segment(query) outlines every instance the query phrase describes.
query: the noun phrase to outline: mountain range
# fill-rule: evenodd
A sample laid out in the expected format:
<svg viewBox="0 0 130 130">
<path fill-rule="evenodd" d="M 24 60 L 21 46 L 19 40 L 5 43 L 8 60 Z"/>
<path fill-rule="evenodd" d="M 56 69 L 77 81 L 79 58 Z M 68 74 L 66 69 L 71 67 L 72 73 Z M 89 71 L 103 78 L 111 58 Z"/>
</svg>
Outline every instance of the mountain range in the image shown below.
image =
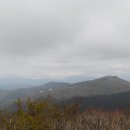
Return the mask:
<svg viewBox="0 0 130 130">
<path fill-rule="evenodd" d="M 71 83 L 57 82 L 50 82 L 46 84 L 34 87 L 27 88 L 23 88 L 11 90 L 1 90 L 0 93 L 0 107 L 1 109 L 6 108 L 12 104 L 13 104 L 13 102 L 19 98 L 20 98 L 25 101 L 28 97 L 32 98 L 34 100 L 40 100 L 44 99 L 48 97 L 48 95 L 55 101 L 59 102 L 72 103 L 79 103 L 81 107 L 82 108 L 91 107 L 106 108 L 110 109 L 125 108 L 130 106 L 130 82 L 127 81 L 119 78 L 120 77 L 114 76 L 106 76 L 97 79 L 86 81 L 70 84 Z"/>
</svg>

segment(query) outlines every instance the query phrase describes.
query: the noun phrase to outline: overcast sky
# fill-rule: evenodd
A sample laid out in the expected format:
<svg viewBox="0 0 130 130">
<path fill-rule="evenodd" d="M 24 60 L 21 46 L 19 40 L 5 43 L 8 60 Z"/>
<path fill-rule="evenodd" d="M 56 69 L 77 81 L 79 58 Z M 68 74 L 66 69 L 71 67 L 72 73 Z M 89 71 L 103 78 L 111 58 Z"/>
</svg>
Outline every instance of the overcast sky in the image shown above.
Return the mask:
<svg viewBox="0 0 130 130">
<path fill-rule="evenodd" d="M 123 77 L 130 77 L 130 0 L 0 0 L 0 77 L 14 77 L 35 78 L 39 78 L 62 79 L 72 77 L 97 77 L 105 75 L 117 75 Z"/>
</svg>

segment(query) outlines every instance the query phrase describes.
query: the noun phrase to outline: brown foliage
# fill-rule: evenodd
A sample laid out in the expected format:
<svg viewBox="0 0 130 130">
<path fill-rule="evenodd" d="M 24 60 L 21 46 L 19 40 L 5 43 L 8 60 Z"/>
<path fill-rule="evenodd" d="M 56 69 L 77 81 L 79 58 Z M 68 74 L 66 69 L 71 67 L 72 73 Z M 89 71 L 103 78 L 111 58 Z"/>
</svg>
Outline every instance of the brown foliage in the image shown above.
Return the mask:
<svg viewBox="0 0 130 130">
<path fill-rule="evenodd" d="M 129 130 L 130 128 L 130 115 L 129 110 L 125 111 L 107 111 L 101 110 L 87 109 L 87 110 L 83 112 L 79 112 L 78 107 L 80 106 L 76 105 L 66 105 L 63 107 L 54 104 L 47 101 L 40 101 L 34 102 L 29 99 L 27 100 L 26 105 L 23 105 L 21 100 L 20 99 L 14 104 L 16 104 L 18 108 L 17 112 L 11 113 L 0 112 L 0 130 Z"/>
</svg>

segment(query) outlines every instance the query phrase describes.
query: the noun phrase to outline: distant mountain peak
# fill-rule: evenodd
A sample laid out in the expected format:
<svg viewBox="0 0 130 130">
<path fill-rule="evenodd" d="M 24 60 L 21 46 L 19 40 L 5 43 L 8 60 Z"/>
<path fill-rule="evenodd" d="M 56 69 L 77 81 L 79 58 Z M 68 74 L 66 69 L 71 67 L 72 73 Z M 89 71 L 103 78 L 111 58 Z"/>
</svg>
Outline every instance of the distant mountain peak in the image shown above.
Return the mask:
<svg viewBox="0 0 130 130">
<path fill-rule="evenodd" d="M 123 80 L 117 76 L 108 75 L 100 78 L 98 79 L 118 79 Z"/>
</svg>

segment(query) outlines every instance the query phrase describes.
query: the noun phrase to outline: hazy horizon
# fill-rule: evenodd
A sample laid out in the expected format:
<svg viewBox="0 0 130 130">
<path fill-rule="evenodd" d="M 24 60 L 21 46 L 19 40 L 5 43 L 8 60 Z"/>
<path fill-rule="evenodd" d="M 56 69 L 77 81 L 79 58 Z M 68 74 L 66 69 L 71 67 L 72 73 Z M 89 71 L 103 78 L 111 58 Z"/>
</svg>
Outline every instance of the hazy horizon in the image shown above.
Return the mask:
<svg viewBox="0 0 130 130">
<path fill-rule="evenodd" d="M 11 90 L 21 88 L 26 88 L 37 87 L 42 86 L 48 83 L 54 82 L 61 83 L 59 82 L 64 83 L 69 83 L 71 84 L 81 82 L 93 80 L 102 78 L 107 77 L 117 77 L 123 80 L 125 80 L 129 82 L 130 82 L 130 79 L 128 79 L 115 75 L 105 75 L 101 77 L 84 77 L 86 76 L 82 77 L 81 76 L 79 77 L 74 77 L 56 80 L 52 79 L 54 80 L 50 79 L 36 79 L 26 78 L 16 77 L 0 78 L 0 89 L 7 90 Z"/>
</svg>

